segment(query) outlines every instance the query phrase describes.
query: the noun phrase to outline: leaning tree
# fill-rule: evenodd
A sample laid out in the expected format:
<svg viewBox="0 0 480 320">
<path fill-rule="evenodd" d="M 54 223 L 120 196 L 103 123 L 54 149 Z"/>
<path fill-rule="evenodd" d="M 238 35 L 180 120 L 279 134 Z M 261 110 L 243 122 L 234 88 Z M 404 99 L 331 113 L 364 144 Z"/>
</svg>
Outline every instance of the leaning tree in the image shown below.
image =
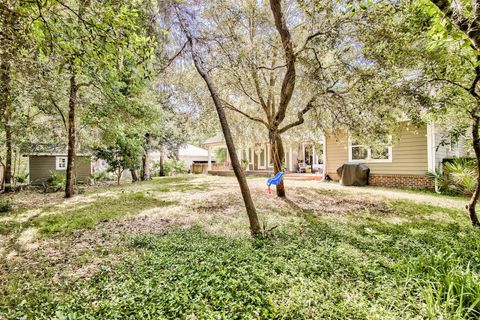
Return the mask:
<svg viewBox="0 0 480 320">
<path fill-rule="evenodd" d="M 271 0 L 268 4 L 256 1 L 239 1 L 221 0 L 210 4 L 198 15 L 209 22 L 198 26 L 196 31 L 209 55 L 204 61 L 212 78 L 223 85 L 219 88 L 219 97 L 225 108 L 264 128 L 266 133 L 264 140 L 268 140 L 270 144 L 270 151 L 275 174 L 282 170 L 285 156 L 282 136 L 288 131 L 304 123 L 306 114 L 321 105 L 324 100 L 338 94 L 337 90 L 348 87 L 348 80 L 344 81 L 344 77 L 350 67 L 339 58 L 350 56 L 351 51 L 340 43 L 347 38 L 348 31 L 354 18 L 345 14 L 337 2 L 309 3 L 290 1 Z M 283 181 L 277 188 L 277 196 L 285 197 Z"/>
</svg>

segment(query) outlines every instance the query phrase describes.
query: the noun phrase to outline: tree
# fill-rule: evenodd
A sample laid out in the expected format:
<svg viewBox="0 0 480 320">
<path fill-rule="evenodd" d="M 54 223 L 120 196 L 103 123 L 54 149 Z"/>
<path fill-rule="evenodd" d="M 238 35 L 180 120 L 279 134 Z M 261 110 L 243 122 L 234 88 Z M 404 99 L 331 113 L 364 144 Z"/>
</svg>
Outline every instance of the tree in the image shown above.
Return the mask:
<svg viewBox="0 0 480 320">
<path fill-rule="evenodd" d="M 473 148 L 477 161 L 477 177 L 480 177 L 480 140 L 479 136 L 480 116 L 480 99 L 478 83 L 480 79 L 480 59 L 479 34 L 476 27 L 479 23 L 478 9 L 480 4 L 476 1 L 448 1 L 424 0 L 416 2 L 405 0 L 396 6 L 386 2 L 373 3 L 356 13 L 364 15 L 368 22 L 368 27 L 361 30 L 359 39 L 363 40 L 365 59 L 369 60 L 377 72 L 384 79 L 383 83 L 378 81 L 375 89 L 370 91 L 377 93 L 379 98 L 400 102 L 399 108 L 411 117 L 413 121 L 437 121 L 450 128 L 453 136 L 466 129 L 466 123 L 469 122 Z M 480 178 L 477 178 L 476 188 L 466 208 L 473 226 L 480 226 L 475 208 L 480 194 Z"/>
<path fill-rule="evenodd" d="M 203 64 L 197 45 L 197 40 L 195 36 L 193 36 L 190 25 L 188 25 L 184 16 L 186 12 L 182 12 L 179 4 L 175 4 L 176 15 L 182 32 L 186 38 L 189 46 L 191 56 L 196 69 L 205 82 L 210 93 L 217 112 L 229 153 L 230 153 L 233 169 L 239 185 L 245 205 L 250 225 L 250 231 L 253 236 L 257 236 L 261 234 L 261 231 L 256 210 L 251 195 L 246 178 L 237 155 L 231 132 L 225 112 L 217 90 Z"/>
<path fill-rule="evenodd" d="M 69 79 L 67 124 L 68 132 L 68 159 L 67 163 L 65 197 L 71 197 L 74 193 L 74 177 L 75 159 L 78 143 L 78 115 L 81 101 L 79 97 L 87 87 L 96 89 L 107 95 L 118 97 L 113 91 L 126 95 L 131 87 L 128 81 L 132 80 L 132 72 L 127 70 L 132 66 L 138 69 L 133 60 L 138 64 L 147 64 L 152 53 L 149 47 L 149 39 L 142 34 L 144 30 L 137 27 L 137 10 L 127 1 L 92 1 L 82 0 L 77 3 L 66 1 L 55 1 L 38 4 L 38 14 L 43 18 L 38 27 L 38 33 L 40 40 L 39 51 L 58 63 L 57 67 L 59 72 L 68 74 Z M 142 78 L 144 75 L 136 74 Z"/>
<path fill-rule="evenodd" d="M 124 171 L 135 167 L 142 153 L 142 144 L 141 139 L 123 134 L 119 134 L 109 146 L 98 147 L 94 148 L 95 158 L 105 160 L 109 166 L 109 171 L 114 172 L 117 177 L 117 184 L 120 185 L 121 179 Z"/>
<path fill-rule="evenodd" d="M 219 88 L 219 95 L 226 109 L 241 116 L 258 125 L 265 134 L 263 141 L 269 140 L 275 173 L 281 170 L 284 157 L 283 137 L 291 130 L 303 124 L 307 116 L 313 110 L 326 105 L 323 100 L 336 98 L 344 76 L 348 73 L 348 64 L 339 59 L 343 57 L 347 62 L 350 57 L 348 50 L 338 44 L 348 38 L 344 31 L 349 29 L 351 19 L 340 10 L 340 5 L 335 2 L 321 2 L 270 1 L 269 6 L 257 1 L 237 1 L 223 0 L 207 5 L 209 9 L 197 14 L 206 22 L 197 27 L 196 31 L 202 39 L 202 44 L 209 53 L 209 57 L 203 57 L 212 78 L 223 85 Z M 277 196 L 285 197 L 285 189 L 283 183 L 277 186 Z M 348 81 L 343 81 L 344 86 L 348 86 Z"/>
<path fill-rule="evenodd" d="M 469 105 L 465 110 L 471 119 L 471 124 L 472 142 L 477 164 L 477 181 L 475 189 L 469 202 L 466 207 L 473 226 L 480 227 L 480 222 L 476 213 L 476 205 L 480 196 L 480 101 L 480 88 L 479 88 L 480 74 L 480 1 L 474 0 L 464 5 L 455 1 L 451 2 L 446 0 L 432 0 L 431 2 L 442 12 L 447 20 L 469 40 L 466 43 L 474 53 L 473 64 L 470 66 L 473 76 L 468 84 L 453 82 L 452 84 L 458 87 L 470 95 L 474 103 Z"/>
<path fill-rule="evenodd" d="M 31 42 L 27 35 L 28 24 L 33 17 L 28 10 L 31 6 L 29 3 L 20 3 L 16 1 L 5 1 L 0 4 L 0 41 L 2 45 L 0 49 L 0 122 L 3 126 L 5 134 L 5 141 L 6 147 L 4 175 L 5 192 L 12 191 L 13 176 L 12 173 L 13 149 L 12 134 L 12 119 L 13 109 L 12 80 L 14 72 L 22 68 L 24 57 L 22 52 L 30 46 Z"/>
</svg>

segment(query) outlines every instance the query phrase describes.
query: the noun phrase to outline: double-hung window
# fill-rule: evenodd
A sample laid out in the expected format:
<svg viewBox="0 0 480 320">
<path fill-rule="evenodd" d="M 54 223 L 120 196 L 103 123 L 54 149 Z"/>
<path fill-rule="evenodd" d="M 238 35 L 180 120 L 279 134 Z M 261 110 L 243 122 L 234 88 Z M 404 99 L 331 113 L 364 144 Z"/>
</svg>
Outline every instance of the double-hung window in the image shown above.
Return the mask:
<svg viewBox="0 0 480 320">
<path fill-rule="evenodd" d="M 386 142 L 381 142 L 373 146 L 369 146 L 362 144 L 358 141 L 354 139 L 349 139 L 349 162 L 392 162 L 393 157 L 392 152 L 391 141 L 391 137 L 387 137 Z"/>
<path fill-rule="evenodd" d="M 56 170 L 66 170 L 67 166 L 67 157 L 56 157 Z"/>
</svg>

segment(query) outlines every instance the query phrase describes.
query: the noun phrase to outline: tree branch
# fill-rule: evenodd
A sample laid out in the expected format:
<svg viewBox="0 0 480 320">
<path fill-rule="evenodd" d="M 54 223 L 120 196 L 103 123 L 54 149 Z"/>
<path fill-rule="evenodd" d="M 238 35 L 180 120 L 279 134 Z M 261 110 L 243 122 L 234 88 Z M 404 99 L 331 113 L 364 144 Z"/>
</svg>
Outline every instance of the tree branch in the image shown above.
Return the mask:
<svg viewBox="0 0 480 320">
<path fill-rule="evenodd" d="M 167 60 L 167 64 L 164 66 L 163 70 L 167 69 L 176 58 L 181 55 L 183 51 L 186 47 L 188 43 L 188 41 L 186 41 L 183 45 L 172 57 Z"/>
<path fill-rule="evenodd" d="M 298 112 L 298 120 L 292 123 L 291 123 L 280 129 L 279 128 L 279 133 L 281 134 L 287 131 L 292 128 L 300 125 L 304 123 L 304 115 L 314 107 L 314 103 L 316 99 L 317 98 L 312 98 L 307 104 L 305 107 L 305 108 Z"/>
<path fill-rule="evenodd" d="M 62 121 L 64 125 L 65 130 L 68 131 L 68 128 L 65 116 L 61 109 L 51 95 L 49 98 L 53 105 L 60 115 L 62 119 Z"/>
<path fill-rule="evenodd" d="M 321 32 L 319 31 L 315 33 L 311 35 L 310 35 L 305 39 L 304 43 L 300 49 L 295 53 L 295 57 L 296 56 L 306 49 L 307 46 L 310 41 L 317 37 L 321 35 L 325 35 L 325 32 Z"/>
<path fill-rule="evenodd" d="M 448 0 L 431 0 L 432 3 L 437 6 L 440 10 L 450 22 L 466 35 L 468 36 L 476 50 L 480 50 L 480 18 L 477 14 L 472 21 L 464 16 L 460 10 L 455 10 L 452 3 Z"/>
<path fill-rule="evenodd" d="M 293 94 L 296 80 L 295 61 L 295 55 L 293 51 L 293 45 L 291 35 L 286 23 L 283 13 L 281 4 L 281 0 L 270 0 L 270 6 L 274 19 L 276 28 L 282 41 L 282 45 L 284 52 L 287 69 L 282 82 L 279 106 L 277 113 L 275 116 L 274 125 L 277 126 L 284 120 L 287 108 Z"/>
<path fill-rule="evenodd" d="M 255 121 L 261 123 L 267 127 L 268 129 L 268 124 L 263 120 L 259 118 L 254 117 L 242 111 L 231 104 L 227 101 L 222 99 L 222 101 L 224 105 L 227 109 L 234 111 L 244 116 L 253 121 Z"/>
</svg>

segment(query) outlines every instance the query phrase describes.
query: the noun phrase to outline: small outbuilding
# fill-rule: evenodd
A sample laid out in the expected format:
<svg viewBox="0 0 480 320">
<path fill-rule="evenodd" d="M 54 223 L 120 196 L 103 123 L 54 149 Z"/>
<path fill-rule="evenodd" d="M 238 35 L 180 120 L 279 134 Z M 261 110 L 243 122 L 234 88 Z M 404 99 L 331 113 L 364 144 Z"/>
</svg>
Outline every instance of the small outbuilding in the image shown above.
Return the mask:
<svg viewBox="0 0 480 320">
<path fill-rule="evenodd" d="M 43 153 L 38 153 L 34 154 L 29 154 L 23 155 L 29 158 L 29 179 L 31 185 L 42 185 L 51 176 L 53 172 L 64 175 L 66 174 L 67 164 L 67 154 L 60 153 L 56 154 Z M 80 154 L 76 156 L 75 165 L 75 176 L 77 182 L 86 182 L 90 176 L 92 172 L 91 155 Z"/>
</svg>

